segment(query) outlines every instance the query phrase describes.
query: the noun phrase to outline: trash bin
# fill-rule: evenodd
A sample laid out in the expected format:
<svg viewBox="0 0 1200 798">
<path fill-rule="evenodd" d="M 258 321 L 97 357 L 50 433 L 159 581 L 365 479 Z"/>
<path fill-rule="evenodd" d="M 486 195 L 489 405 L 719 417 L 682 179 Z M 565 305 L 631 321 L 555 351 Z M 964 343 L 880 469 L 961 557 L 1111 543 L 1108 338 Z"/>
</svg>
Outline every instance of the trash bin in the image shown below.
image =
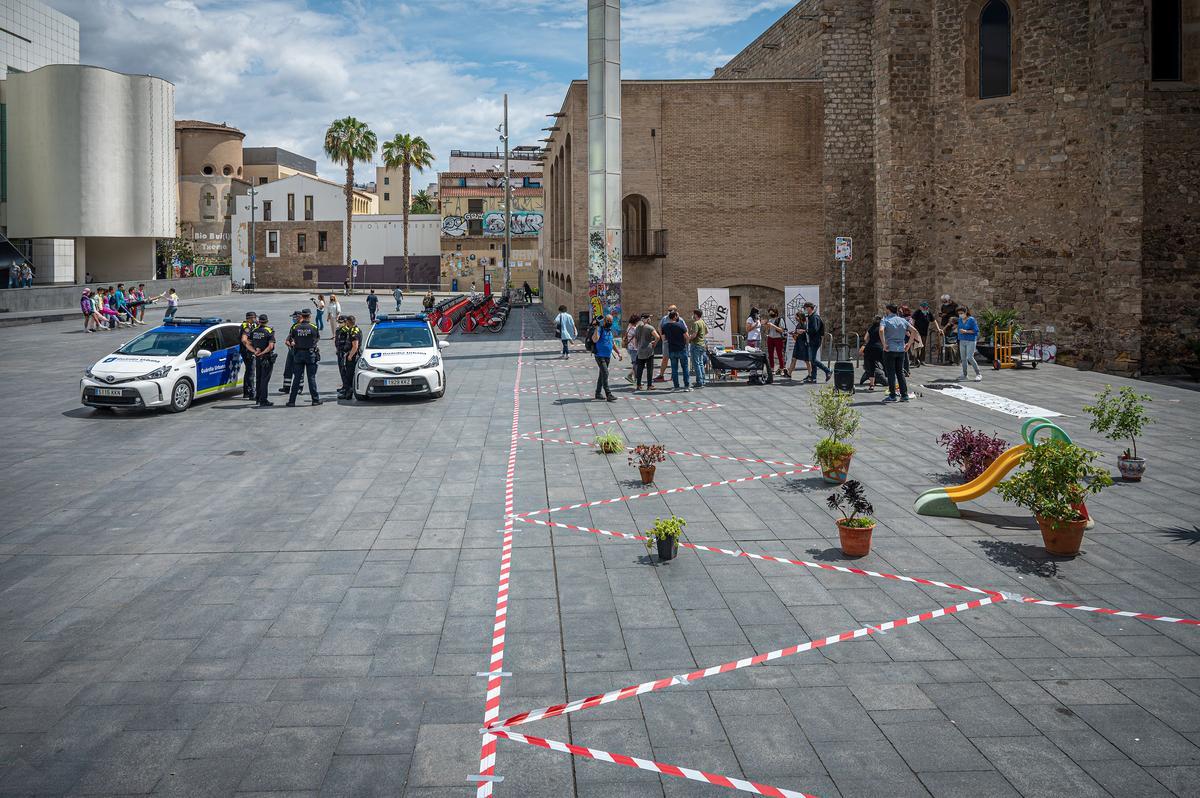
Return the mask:
<svg viewBox="0 0 1200 798">
<path fill-rule="evenodd" d="M 451 292 L 458 292 L 458 279 L 453 277 L 452 281 Z"/>
<path fill-rule="evenodd" d="M 851 394 L 855 393 L 855 367 L 853 361 L 836 361 L 833 367 L 833 377 L 835 390 Z"/>
</svg>

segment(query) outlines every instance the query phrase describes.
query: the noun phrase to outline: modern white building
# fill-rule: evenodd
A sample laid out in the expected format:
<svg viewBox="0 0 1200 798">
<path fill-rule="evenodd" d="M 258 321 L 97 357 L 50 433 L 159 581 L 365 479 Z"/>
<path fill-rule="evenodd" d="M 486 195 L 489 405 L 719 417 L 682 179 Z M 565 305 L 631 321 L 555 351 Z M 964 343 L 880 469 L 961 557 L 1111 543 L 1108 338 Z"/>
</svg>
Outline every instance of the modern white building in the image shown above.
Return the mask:
<svg viewBox="0 0 1200 798">
<path fill-rule="evenodd" d="M 87 272 L 99 280 L 152 279 L 155 275 L 155 240 L 176 234 L 177 205 L 174 142 L 174 85 L 162 79 L 144 75 L 129 75 L 93 66 L 47 65 L 27 73 L 9 74 L 5 87 L 7 142 L 8 236 L 38 240 L 74 239 L 73 263 L 56 258 L 48 269 L 39 266 L 39 283 L 82 282 Z"/>
</svg>

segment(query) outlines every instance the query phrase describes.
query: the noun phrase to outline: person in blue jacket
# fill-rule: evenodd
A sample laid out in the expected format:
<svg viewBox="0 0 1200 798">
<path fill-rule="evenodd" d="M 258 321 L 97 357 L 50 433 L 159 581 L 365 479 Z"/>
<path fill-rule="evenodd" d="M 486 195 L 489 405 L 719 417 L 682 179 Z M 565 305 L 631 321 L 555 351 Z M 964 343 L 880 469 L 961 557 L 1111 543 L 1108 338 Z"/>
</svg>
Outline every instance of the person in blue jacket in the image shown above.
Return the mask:
<svg viewBox="0 0 1200 798">
<path fill-rule="evenodd" d="M 959 380 L 966 380 L 968 376 L 968 363 L 973 367 L 975 374 L 974 381 L 978 382 L 982 381 L 982 375 L 976 360 L 975 355 L 980 329 L 978 322 L 971 314 L 968 307 L 959 307 L 958 312 L 957 333 L 961 367 L 962 371 Z"/>
<path fill-rule="evenodd" d="M 601 324 L 596 325 L 592 335 L 593 351 L 598 368 L 598 376 L 595 394 L 595 399 L 606 399 L 611 402 L 618 400 L 612 393 L 608 383 L 608 373 L 610 360 L 614 353 L 619 361 L 622 356 L 619 348 L 614 349 L 613 332 L 613 319 L 612 315 L 606 315 Z"/>
</svg>

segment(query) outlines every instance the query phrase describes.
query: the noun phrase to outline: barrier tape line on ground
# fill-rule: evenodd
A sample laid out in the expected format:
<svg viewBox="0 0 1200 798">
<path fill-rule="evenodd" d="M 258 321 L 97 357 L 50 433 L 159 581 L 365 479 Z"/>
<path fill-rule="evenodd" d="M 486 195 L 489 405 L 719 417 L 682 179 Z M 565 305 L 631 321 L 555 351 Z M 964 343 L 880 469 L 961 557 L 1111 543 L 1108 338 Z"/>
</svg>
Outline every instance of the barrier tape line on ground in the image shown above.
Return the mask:
<svg viewBox="0 0 1200 798">
<path fill-rule="evenodd" d="M 664 450 L 669 455 L 721 460 L 735 462 L 743 462 L 792 467 L 809 467 L 809 464 L 755 458 L 710 454 L 672 450 Z M 545 442 L 572 445 L 595 448 L 595 444 L 591 442 L 541 437 L 534 434 L 525 433 L 520 436 L 524 439 Z M 625 447 L 630 452 L 634 451 L 634 447 Z"/>
<path fill-rule="evenodd" d="M 842 642 L 892 630 L 1003 601 L 1001 595 L 988 595 L 981 598 L 874 625 L 868 625 L 857 629 L 802 643 L 678 675 L 653 680 L 565 703 L 519 713 L 486 729 L 505 728 L 571 713 L 667 688 L 679 684 L 688 684 L 710 676 L 734 671 Z"/>
<path fill-rule="evenodd" d="M 606 425 L 640 421 L 687 413 L 711 410 L 721 407 L 721 405 L 703 405 L 675 410 L 617 419 L 606 420 L 597 422 L 578 424 L 555 428 L 539 430 L 528 434 L 539 435 L 561 432 L 577 429 L 593 428 Z"/>
<path fill-rule="evenodd" d="M 523 345 L 518 350 L 517 369 L 514 383 L 510 446 L 505 475 L 505 512 L 493 630 L 487 675 L 484 721 L 485 726 L 494 722 L 499 717 L 501 688 L 503 680 L 503 664 L 513 545 L 513 521 L 511 516 L 514 503 L 515 472 L 519 438 L 518 433 L 520 398 L 518 387 L 521 381 Z M 496 762 L 496 738 L 486 734 L 482 737 L 476 798 L 488 798 L 493 794 Z M 522 316 L 522 334 L 524 331 L 524 316 Z"/>
<path fill-rule="evenodd" d="M 731 479 L 641 493 L 582 503 L 538 510 L 517 514 L 515 518 L 522 519 L 537 515 L 543 515 L 559 512 L 594 507 L 652 497 L 691 491 L 720 486 L 736 484 L 804 473 L 819 470 L 820 466 L 806 466 L 804 467 L 766 474 L 752 475 Z"/>
<path fill-rule="evenodd" d="M 501 730 L 494 730 L 495 736 L 530 745 L 596 760 L 675 777 L 682 778 L 773 798 L 818 798 L 812 794 L 767 785 L 739 778 L 729 777 L 689 768 L 677 766 L 587 747 Z"/>
<path fill-rule="evenodd" d="M 712 402 L 705 400 L 684 400 L 642 396 L 632 396 L 621 394 L 614 394 L 620 399 L 635 401 L 657 402 L 684 405 L 719 406 Z M 519 389 L 524 393 L 540 395 L 548 394 L 558 396 L 576 398 L 588 398 L 593 395 L 582 393 L 569 393 L 550 388 L 530 388 Z"/>
<path fill-rule="evenodd" d="M 999 590 L 991 590 L 941 581 L 850 567 L 727 549 L 688 542 L 681 540 L 679 545 L 684 548 L 777 563 L 886 579 L 933 587 L 937 587 L 988 595 L 998 595 L 1012 602 L 1032 604 L 1158 622 L 1200 626 L 1200 620 L 1098 607 L 1069 602 L 1042 599 Z M 643 542 L 647 539 L 643 536 L 533 518 L 517 515 L 516 520 L 527 523 L 586 532 L 610 537 Z"/>
</svg>

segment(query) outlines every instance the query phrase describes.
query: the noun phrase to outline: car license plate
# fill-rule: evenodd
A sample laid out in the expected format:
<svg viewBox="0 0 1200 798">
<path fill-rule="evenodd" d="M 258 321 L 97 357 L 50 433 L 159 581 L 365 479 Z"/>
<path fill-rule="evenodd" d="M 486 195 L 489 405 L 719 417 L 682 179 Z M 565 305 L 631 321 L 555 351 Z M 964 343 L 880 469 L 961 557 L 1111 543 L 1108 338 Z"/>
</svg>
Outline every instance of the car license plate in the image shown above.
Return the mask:
<svg viewBox="0 0 1200 798">
<path fill-rule="evenodd" d="M 94 390 L 97 396 L 108 396 L 119 397 L 123 395 L 122 389 L 116 388 L 98 388 Z"/>
<path fill-rule="evenodd" d="M 390 379 L 385 379 L 384 384 L 388 386 L 403 386 L 412 385 L 412 378 L 388 378 Z"/>
</svg>

